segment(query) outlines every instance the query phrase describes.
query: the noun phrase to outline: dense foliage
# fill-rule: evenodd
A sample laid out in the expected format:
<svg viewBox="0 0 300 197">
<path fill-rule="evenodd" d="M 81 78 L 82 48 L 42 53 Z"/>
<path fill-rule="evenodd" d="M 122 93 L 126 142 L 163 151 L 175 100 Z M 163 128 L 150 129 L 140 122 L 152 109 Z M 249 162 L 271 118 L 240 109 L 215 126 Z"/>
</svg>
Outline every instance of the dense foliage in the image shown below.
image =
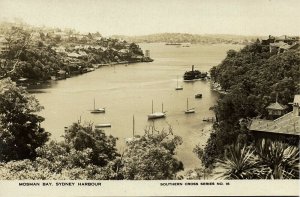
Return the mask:
<svg viewBox="0 0 300 197">
<path fill-rule="evenodd" d="M 65 143 L 73 148 L 77 151 L 82 151 L 87 149 L 91 149 L 91 163 L 95 165 L 102 166 L 106 165 L 117 157 L 120 156 L 117 152 L 116 147 L 116 140 L 118 139 L 110 135 L 111 136 L 106 136 L 104 131 L 92 128 L 92 125 L 84 126 L 77 123 L 72 124 L 65 132 L 64 140 L 65 138 Z"/>
<path fill-rule="evenodd" d="M 10 79 L 5 79 L 0 81 L 0 148 L 0 162 L 7 161 L 25 159 L 34 159 L 36 155 L 36 151 L 35 149 L 43 145 L 48 139 L 49 133 L 39 126 L 44 119 L 36 114 L 36 112 L 40 111 L 42 108 L 34 97 L 29 95 L 26 91 L 22 88 L 17 87 Z"/>
<path fill-rule="evenodd" d="M 256 143 L 256 145 L 246 147 L 238 143 L 228 148 L 228 155 L 224 160 L 220 160 L 219 163 L 223 170 L 222 174 L 222 178 L 229 179 L 299 179 L 299 169 L 300 165 L 299 160 L 299 148 L 294 146 L 290 146 L 286 144 L 279 142 L 272 142 L 264 139 Z"/>
<path fill-rule="evenodd" d="M 136 56 L 142 56 L 140 58 L 144 56 L 143 52 L 137 44 L 110 38 L 101 37 L 99 33 L 84 35 L 80 35 L 71 31 L 66 33 L 56 29 L 55 30 L 47 29 L 40 30 L 34 27 L 29 27 L 25 25 L 22 27 L 15 27 L 12 25 L 4 26 L 2 27 L 6 30 L 3 33 L 6 41 L 4 45 L 6 49 L 0 54 L 0 78 L 10 77 L 14 81 L 24 78 L 30 83 L 49 80 L 53 76 L 59 77 L 59 71 L 63 70 L 67 72 L 68 76 L 80 74 L 87 72 L 88 68 L 93 68 L 92 64 L 106 64 L 114 62 L 121 62 L 125 61 L 130 62 L 137 62 Z M 61 33 L 67 36 L 63 38 L 57 33 Z M 57 48 L 63 48 L 62 51 L 56 51 Z"/>
<path fill-rule="evenodd" d="M 126 150 L 120 155 L 116 149 L 116 139 L 112 136 L 108 136 L 101 130 L 93 129 L 92 125 L 90 124 L 84 126 L 78 123 L 74 123 L 65 131 L 64 140 L 60 142 L 52 141 L 36 149 L 36 158 L 32 160 L 27 159 L 0 163 L 0 174 L 3 179 L 16 180 L 25 179 L 44 180 L 48 179 L 53 180 L 83 180 L 87 179 L 96 180 L 105 180 L 138 179 L 145 180 L 172 179 L 176 178 L 176 173 L 183 169 L 183 164 L 175 158 L 175 148 L 182 143 L 180 137 L 171 135 L 164 132 L 157 134 L 145 134 L 144 136 L 136 138 L 128 142 Z"/>
<path fill-rule="evenodd" d="M 136 180 L 157 180 L 176 179 L 176 173 L 183 169 L 183 164 L 178 160 L 174 157 L 176 147 L 182 143 L 181 137 L 171 135 L 162 131 L 161 133 L 157 134 L 147 134 L 139 138 L 135 138 L 127 144 L 127 148 L 124 153 L 123 164 L 124 166 L 122 170 L 125 179 Z"/>
<path fill-rule="evenodd" d="M 246 46 L 239 52 L 232 50 L 228 51 L 227 56 L 221 64 L 211 69 L 211 75 L 213 80 L 221 85 L 227 94 L 222 95 L 215 107 L 215 111 L 218 122 L 214 124 L 214 131 L 211 135 L 205 148 L 202 160 L 207 167 L 215 162 L 217 158 L 223 158 L 224 154 L 224 147 L 228 146 L 238 141 L 243 143 L 247 143 L 251 142 L 251 138 L 248 134 L 247 126 L 250 118 L 257 117 L 267 117 L 267 113 L 266 108 L 271 102 L 275 102 L 277 94 L 279 103 L 286 105 L 293 100 L 294 95 L 300 93 L 300 55 L 299 51 L 291 50 L 282 53 L 270 52 L 269 47 L 260 44 L 260 42 L 257 42 Z"/>
<path fill-rule="evenodd" d="M 83 126 L 77 123 L 75 123 L 67 129 L 64 137 L 64 141 L 61 142 L 51 141 L 45 145 L 36 149 L 37 155 L 36 159 L 32 161 L 27 160 L 12 161 L 7 163 L 2 163 L 0 169 L 0 174 L 3 179 L 55 179 L 96 179 L 100 180 L 115 179 L 119 179 L 123 177 L 118 174 L 118 167 L 120 164 L 120 158 L 115 147 L 117 138 L 111 136 L 107 136 L 103 131 L 92 129 L 92 125 Z"/>
</svg>

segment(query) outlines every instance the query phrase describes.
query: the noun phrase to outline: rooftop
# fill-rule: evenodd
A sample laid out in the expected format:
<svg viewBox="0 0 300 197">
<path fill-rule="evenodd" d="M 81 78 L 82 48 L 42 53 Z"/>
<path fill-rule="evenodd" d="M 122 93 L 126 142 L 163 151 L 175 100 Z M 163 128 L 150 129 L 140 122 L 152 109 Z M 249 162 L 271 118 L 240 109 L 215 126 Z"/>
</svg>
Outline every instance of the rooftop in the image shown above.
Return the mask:
<svg viewBox="0 0 300 197">
<path fill-rule="evenodd" d="M 300 95 L 295 95 L 294 98 L 293 104 L 297 104 L 300 105 Z"/>
<path fill-rule="evenodd" d="M 271 103 L 266 109 L 282 110 L 288 109 L 286 108 L 288 107 L 277 102 L 273 103 Z"/>
<path fill-rule="evenodd" d="M 251 124 L 249 130 L 254 131 L 260 131 L 265 132 L 276 133 L 292 135 L 296 135 L 300 136 L 300 116 L 296 116 L 291 112 L 290 112 L 274 120 L 273 120 L 253 119 Z"/>
<path fill-rule="evenodd" d="M 7 41 L 4 36 L 1 36 L 0 34 L 0 42 L 2 43 L 6 43 Z"/>
<path fill-rule="evenodd" d="M 300 100 L 300 95 L 296 95 L 295 94 L 293 103 L 295 107 L 294 107 L 293 111 L 286 114 L 274 120 L 254 119 L 252 119 L 251 126 L 250 124 L 249 130 L 253 131 L 257 131 L 275 133 L 292 135 L 296 135 L 300 136 L 300 117 L 298 113 Z M 270 109 L 277 108 L 277 109 L 281 109 L 286 106 L 283 106 L 277 102 L 276 103 L 272 103 L 269 107 L 266 108 Z"/>
</svg>

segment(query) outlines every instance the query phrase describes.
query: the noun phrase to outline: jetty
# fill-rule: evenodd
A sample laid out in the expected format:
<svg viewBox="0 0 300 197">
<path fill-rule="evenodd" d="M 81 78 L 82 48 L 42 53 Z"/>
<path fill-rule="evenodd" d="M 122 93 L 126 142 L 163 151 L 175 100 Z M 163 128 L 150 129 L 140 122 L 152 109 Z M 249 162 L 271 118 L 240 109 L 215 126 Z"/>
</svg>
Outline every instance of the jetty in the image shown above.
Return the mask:
<svg viewBox="0 0 300 197">
<path fill-rule="evenodd" d="M 208 118 L 203 118 L 203 121 L 210 122 L 215 122 L 215 118 L 213 117 L 206 117 Z"/>
</svg>

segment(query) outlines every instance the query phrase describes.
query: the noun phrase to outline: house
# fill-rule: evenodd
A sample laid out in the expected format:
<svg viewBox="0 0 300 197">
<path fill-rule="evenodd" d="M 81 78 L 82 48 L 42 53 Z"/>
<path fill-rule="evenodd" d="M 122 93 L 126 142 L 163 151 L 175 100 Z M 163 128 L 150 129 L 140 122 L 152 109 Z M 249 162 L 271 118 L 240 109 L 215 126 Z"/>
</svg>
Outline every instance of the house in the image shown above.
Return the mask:
<svg viewBox="0 0 300 197">
<path fill-rule="evenodd" d="M 57 78 L 55 79 L 66 79 L 67 77 L 67 72 L 64 70 L 59 70 L 57 73 Z"/>
<path fill-rule="evenodd" d="M 36 40 L 41 38 L 40 35 L 40 33 L 38 32 L 35 32 L 31 33 L 31 35 L 32 39 Z"/>
<path fill-rule="evenodd" d="M 0 35 L 0 54 L 8 50 L 8 43 L 4 36 Z"/>
<path fill-rule="evenodd" d="M 118 55 L 122 57 L 124 57 L 128 55 L 129 54 L 129 50 L 127 49 L 122 49 L 118 51 Z"/>
<path fill-rule="evenodd" d="M 87 56 L 88 54 L 84 51 L 80 51 L 78 52 L 80 56 Z"/>
<path fill-rule="evenodd" d="M 62 46 L 58 46 L 60 47 L 52 47 L 51 49 L 55 51 L 57 53 L 65 53 L 66 51 L 66 47 Z"/>
<path fill-rule="evenodd" d="M 74 52 L 66 54 L 69 56 L 67 57 L 77 58 L 81 56 L 81 55 Z"/>
<path fill-rule="evenodd" d="M 129 50 L 127 49 L 123 49 L 119 50 L 119 53 L 129 53 Z"/>
<path fill-rule="evenodd" d="M 289 50 L 295 49 L 299 49 L 299 42 L 295 42 L 292 44 L 291 45 L 282 41 L 278 41 L 280 42 L 270 43 L 269 48 L 270 46 L 270 52 L 277 51 L 277 53 L 282 53 Z"/>
<path fill-rule="evenodd" d="M 101 48 L 101 46 L 94 46 L 91 48 L 97 49 L 97 50 Z"/>
<path fill-rule="evenodd" d="M 270 43 L 274 43 L 275 41 L 275 37 L 270 35 L 268 36 L 270 37 L 262 39 L 261 42 L 262 45 L 269 45 Z"/>
<path fill-rule="evenodd" d="M 56 36 L 60 36 L 61 39 L 65 40 L 69 38 L 69 35 L 67 33 L 63 32 L 54 32 L 55 37 Z"/>
<path fill-rule="evenodd" d="M 300 95 L 296 95 L 295 94 L 293 104 L 292 102 L 293 107 L 293 111 L 292 111 L 281 116 L 273 120 L 257 119 L 252 119 L 252 121 L 249 127 L 250 132 L 252 132 L 255 139 L 263 138 L 274 139 L 285 139 L 291 137 L 296 137 L 299 141 L 300 135 Z M 280 109 L 279 112 L 275 110 L 274 112 L 279 114 L 285 107 L 281 105 L 279 105 L 275 103 L 275 104 L 271 105 L 271 109 L 270 107 L 269 110 L 274 108 L 279 109 Z"/>
<path fill-rule="evenodd" d="M 296 37 L 289 37 L 285 35 L 277 37 L 276 37 L 269 35 L 269 37 L 267 39 L 265 38 L 261 40 L 261 44 L 269 47 L 270 52 L 276 51 L 277 53 L 281 53 L 291 49 L 298 49 L 299 47 L 299 37 L 295 36 Z"/>
<path fill-rule="evenodd" d="M 150 50 L 145 50 L 145 57 L 150 58 Z"/>
<path fill-rule="evenodd" d="M 275 103 L 271 103 L 268 107 L 265 108 L 269 111 L 268 112 L 269 115 L 272 119 L 277 118 L 284 115 L 285 114 L 287 109 L 288 109 L 288 106 L 283 105 L 277 102 L 277 99 Z"/>
<path fill-rule="evenodd" d="M 101 36 L 98 36 L 94 37 L 94 40 L 101 40 L 103 38 Z"/>
<path fill-rule="evenodd" d="M 75 49 L 83 49 L 83 46 L 82 45 L 79 45 L 75 46 Z"/>
</svg>

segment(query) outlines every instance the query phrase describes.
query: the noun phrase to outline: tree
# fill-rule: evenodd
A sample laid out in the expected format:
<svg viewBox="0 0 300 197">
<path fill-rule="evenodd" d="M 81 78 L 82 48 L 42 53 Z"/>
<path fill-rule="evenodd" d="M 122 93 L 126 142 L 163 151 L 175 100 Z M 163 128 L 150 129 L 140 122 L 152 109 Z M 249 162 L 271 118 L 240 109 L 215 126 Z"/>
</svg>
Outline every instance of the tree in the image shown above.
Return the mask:
<svg viewBox="0 0 300 197">
<path fill-rule="evenodd" d="M 117 179 L 115 169 L 116 164 L 113 162 L 108 163 L 107 165 L 102 167 L 95 165 L 91 163 L 92 157 L 92 150 L 88 148 L 81 151 L 78 151 L 63 142 L 59 142 L 51 141 L 50 143 L 41 147 L 37 149 L 37 158 L 32 161 L 27 159 L 18 161 L 12 161 L 5 163 L 0 163 L 0 174 L 2 179 L 11 180 L 29 179 L 30 180 L 85 180 L 100 180 Z"/>
<path fill-rule="evenodd" d="M 146 134 L 139 138 L 133 138 L 133 140 L 127 144 L 127 148 L 124 153 L 122 161 L 123 165 L 122 172 L 124 179 L 135 180 L 154 180 L 173 179 L 176 177 L 176 173 L 183 169 L 183 164 L 174 157 L 176 147 L 182 143 L 181 138 L 177 136 L 173 136 L 163 131 L 157 134 Z"/>
<path fill-rule="evenodd" d="M 223 160 L 219 160 L 219 164 L 223 170 L 222 178 L 229 179 L 299 179 L 299 148 L 297 147 L 288 145 L 278 141 L 272 142 L 268 140 L 263 139 L 254 146 L 249 146 L 247 147 L 238 143 L 228 149 L 228 153 Z"/>
<path fill-rule="evenodd" d="M 93 180 L 122 179 L 122 175 L 118 173 L 120 164 L 120 159 L 117 152 L 116 154 L 115 143 L 116 138 L 110 136 L 106 136 L 104 132 L 99 130 L 93 130 L 91 125 L 82 125 L 78 123 L 74 123 L 66 132 L 65 137 L 64 135 L 65 140 L 60 142 L 52 141 L 36 149 L 36 156 L 35 160 L 30 160 L 12 161 L 5 163 L 0 163 L 0 176 L 4 179 L 14 180 L 15 179 L 28 179 L 41 180 L 49 179 L 64 180 L 78 180 L 91 179 Z"/>
<path fill-rule="evenodd" d="M 234 145 L 229 147 L 228 152 L 228 156 L 225 156 L 225 159 L 219 161 L 220 165 L 225 171 L 222 175 L 222 178 L 229 179 L 252 179 L 259 178 L 256 174 L 257 170 L 256 168 L 258 163 L 253 153 L 254 151 L 249 149 L 244 146 L 242 146 L 238 143 Z"/>
<path fill-rule="evenodd" d="M 20 28 L 12 28 L 9 33 L 6 39 L 8 43 L 8 50 L 2 56 L 2 58 L 6 60 L 1 63 L 0 79 L 3 79 L 10 76 L 11 72 L 12 74 L 18 66 L 20 62 L 20 57 L 22 56 L 26 49 L 29 45 L 31 41 L 31 33 Z"/>
<path fill-rule="evenodd" d="M 262 140 L 257 142 L 255 148 L 255 153 L 258 155 L 260 163 L 259 164 L 264 167 L 264 170 L 260 170 L 263 175 L 264 173 L 264 177 L 270 179 L 299 179 L 299 172 L 300 168 L 299 167 L 300 163 L 299 162 L 299 148 L 294 146 L 290 146 L 284 143 L 276 141 L 272 142 L 269 140 L 262 139 Z"/>
<path fill-rule="evenodd" d="M 35 149 L 41 146 L 46 143 L 50 134 L 40 127 L 40 123 L 45 119 L 35 114 L 39 112 L 42 108 L 37 100 L 32 96 L 31 96 L 22 88 L 17 87 L 10 79 L 4 79 L 0 81 L 0 148 L 0 161 L 5 161 L 25 159 L 33 159 L 36 157 L 36 153 Z"/>
<path fill-rule="evenodd" d="M 91 163 L 95 165 L 101 166 L 105 166 L 111 161 L 115 159 L 120 156 L 117 152 L 116 145 L 116 140 L 119 139 L 112 136 L 106 136 L 102 130 L 94 129 L 93 130 L 92 125 L 88 125 L 84 126 L 78 123 L 75 123 L 69 127 L 66 131 L 64 136 L 66 144 L 69 144 L 73 148 L 78 151 L 82 151 L 88 148 L 91 149 Z"/>
<path fill-rule="evenodd" d="M 129 51 L 132 53 L 136 55 L 140 55 L 143 56 L 144 55 L 142 50 L 141 49 L 137 44 L 133 43 L 132 42 L 129 46 Z"/>
<path fill-rule="evenodd" d="M 228 51 L 226 58 L 217 66 L 212 68 L 211 73 L 212 79 L 221 85 L 222 89 L 226 90 L 226 95 L 221 95 L 214 109 L 218 122 L 214 124 L 214 132 L 212 133 L 204 150 L 202 161 L 206 166 L 213 164 L 218 159 L 223 159 L 224 147 L 229 146 L 241 139 L 241 135 L 243 135 L 243 140 L 249 144 L 253 141 L 247 133 L 248 128 L 242 127 L 241 123 L 242 119 L 248 122 L 254 117 L 267 118 L 269 112 L 265 109 L 268 105 L 276 100 L 276 95 L 278 95 L 278 102 L 285 105 L 292 101 L 295 94 L 299 94 L 300 72 L 300 53 L 294 50 L 289 50 L 283 53 L 277 54 L 270 53 L 269 48 L 258 42 L 246 46 L 238 52 L 232 50 Z M 291 142 L 290 145 L 295 144 L 297 140 L 284 140 Z"/>
</svg>

